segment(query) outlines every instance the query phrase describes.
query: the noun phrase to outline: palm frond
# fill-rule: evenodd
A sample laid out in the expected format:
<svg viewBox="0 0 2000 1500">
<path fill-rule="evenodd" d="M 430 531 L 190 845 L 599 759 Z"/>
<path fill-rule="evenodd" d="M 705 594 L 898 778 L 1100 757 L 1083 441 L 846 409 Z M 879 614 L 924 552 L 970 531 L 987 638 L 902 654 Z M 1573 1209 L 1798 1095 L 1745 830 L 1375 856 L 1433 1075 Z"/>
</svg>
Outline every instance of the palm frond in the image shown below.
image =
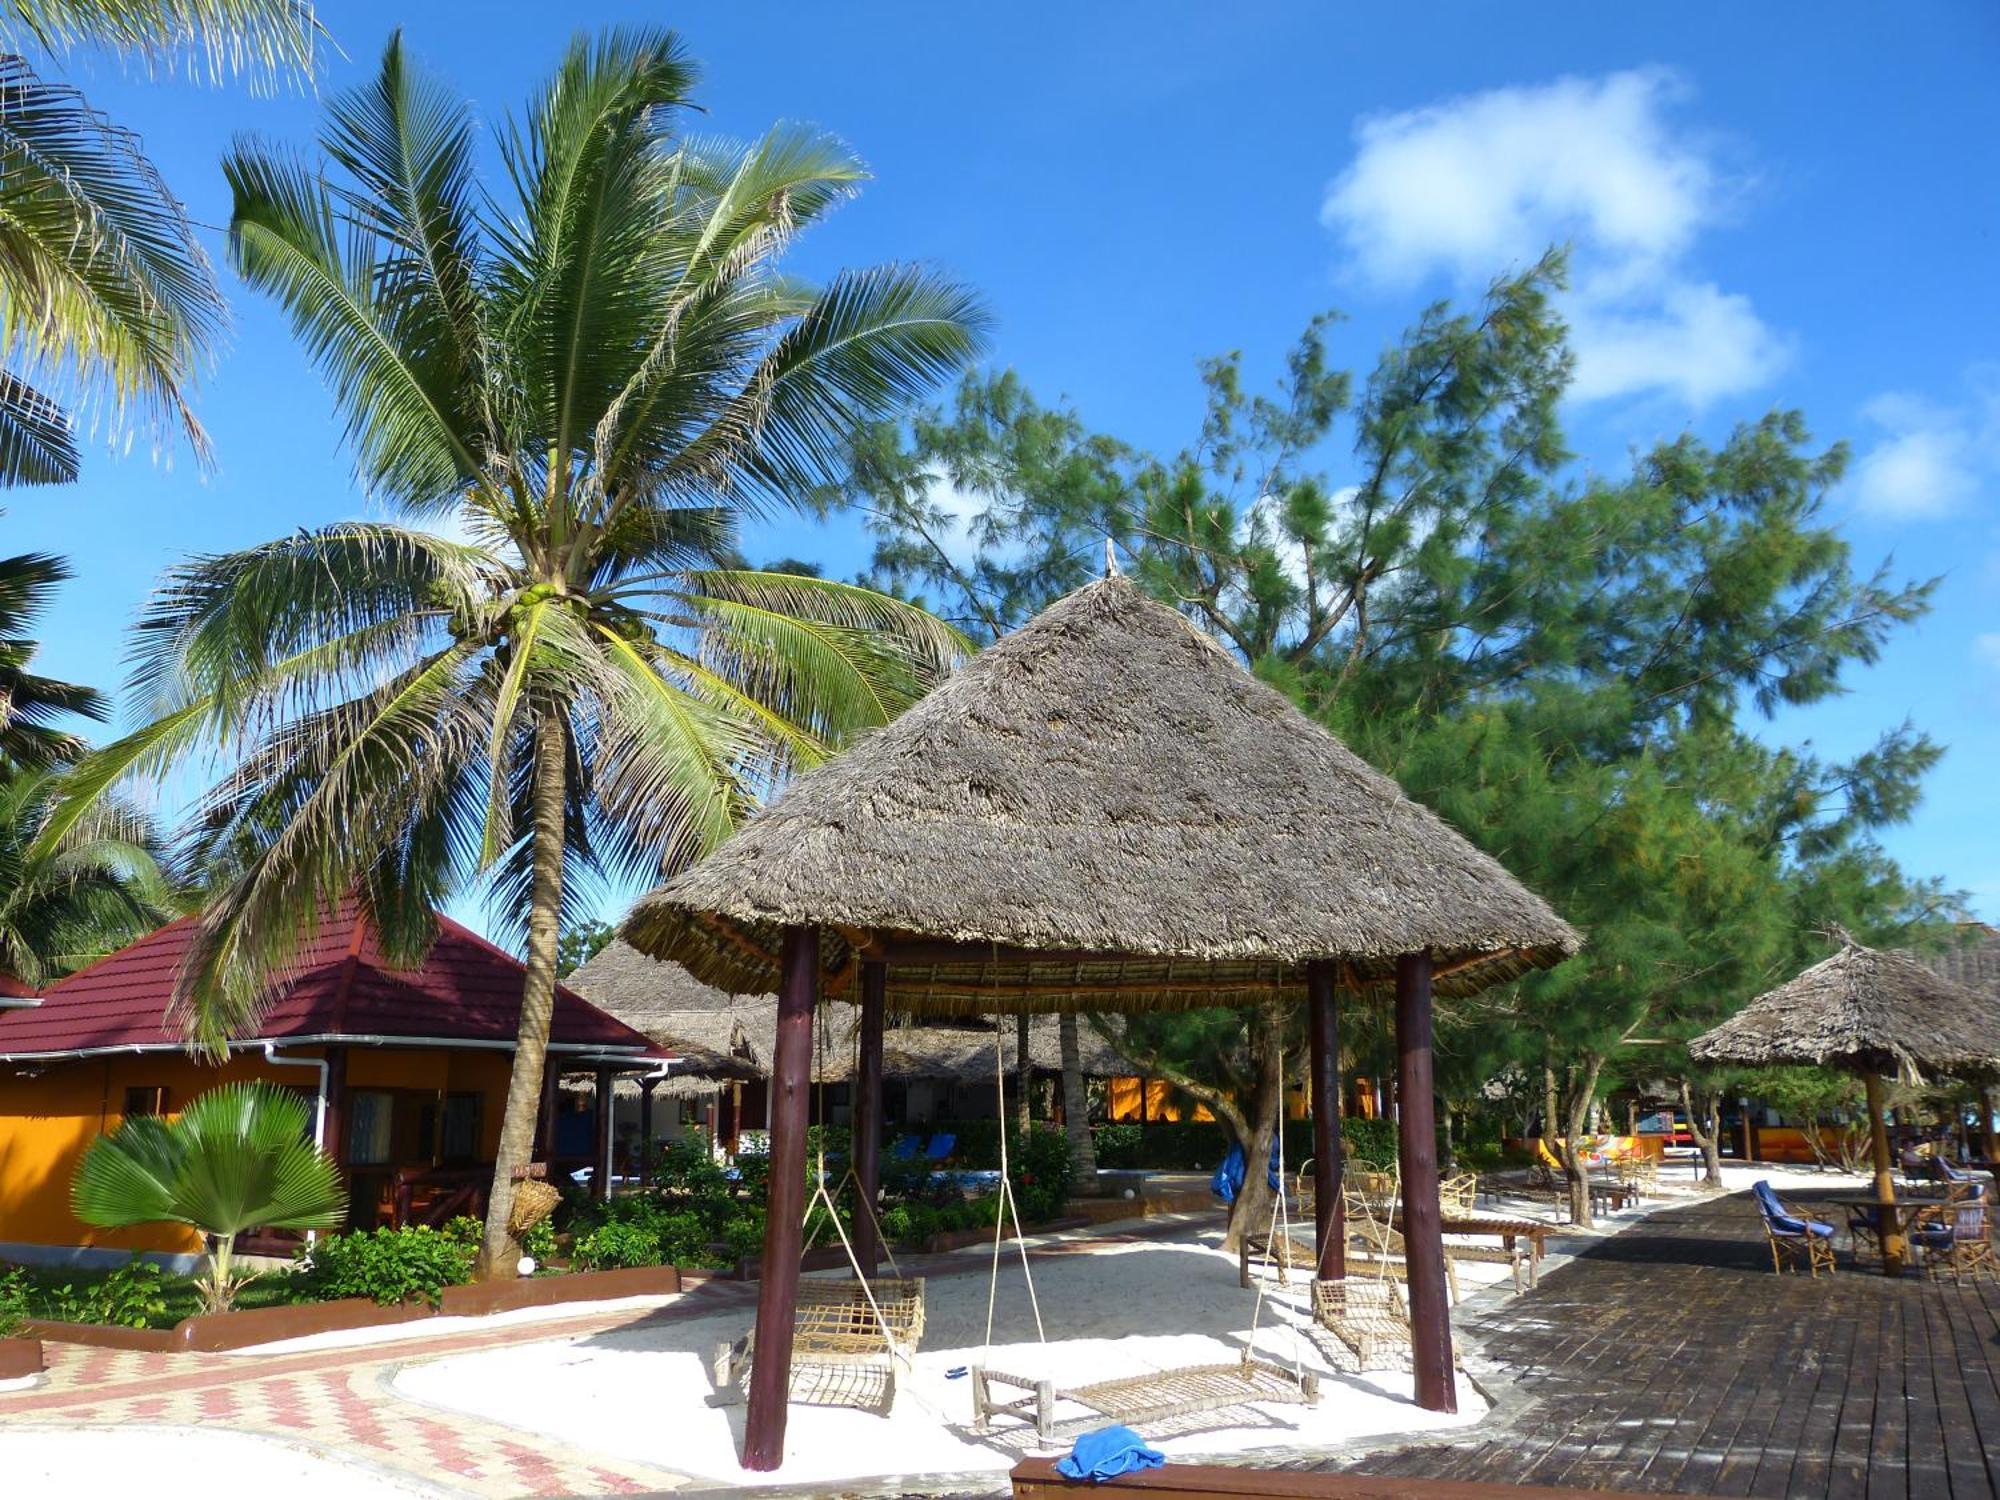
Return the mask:
<svg viewBox="0 0 2000 1500">
<path fill-rule="evenodd" d="M 43 80 L 18 56 L 0 56 L 0 347 L 40 388 L 73 388 L 87 400 L 103 398 L 116 418 L 132 406 L 163 427 L 176 428 L 205 462 L 209 443 L 189 404 L 188 391 L 198 367 L 212 355 L 223 325 L 223 303 L 183 207 L 142 152 L 136 136 L 105 119 L 70 85 Z"/>
<path fill-rule="evenodd" d="M 51 51 L 91 48 L 114 52 L 171 69 L 182 67 L 207 78 L 247 75 L 256 84 L 313 74 L 324 33 L 310 0 L 6 0 L 0 7 L 0 33 L 15 50 L 28 41 Z"/>
</svg>

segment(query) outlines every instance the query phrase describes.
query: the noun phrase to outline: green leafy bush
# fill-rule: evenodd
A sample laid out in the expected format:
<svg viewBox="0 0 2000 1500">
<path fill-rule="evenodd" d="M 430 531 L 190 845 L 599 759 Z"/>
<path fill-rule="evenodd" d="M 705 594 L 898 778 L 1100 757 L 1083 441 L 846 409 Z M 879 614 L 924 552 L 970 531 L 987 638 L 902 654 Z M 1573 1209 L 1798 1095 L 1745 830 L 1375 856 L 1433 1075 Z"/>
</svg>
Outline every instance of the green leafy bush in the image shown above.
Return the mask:
<svg viewBox="0 0 2000 1500">
<path fill-rule="evenodd" d="M 1351 1147 L 1351 1159 L 1376 1170 L 1389 1170 L 1396 1164 L 1398 1157 L 1398 1143 L 1395 1123 L 1387 1119 L 1348 1118 L 1342 1121 L 1343 1138 Z"/>
<path fill-rule="evenodd" d="M 558 1251 L 558 1242 L 554 1225 L 544 1218 L 519 1238 L 523 1253 L 533 1258 L 539 1268 L 547 1267 Z"/>
<path fill-rule="evenodd" d="M 660 1236 L 651 1226 L 638 1222 L 621 1222 L 614 1219 L 578 1237 L 573 1250 L 573 1264 L 583 1271 L 662 1265 L 664 1254 Z"/>
<path fill-rule="evenodd" d="M 1060 1217 L 1067 1204 L 1074 1171 L 1071 1149 L 1065 1131 L 1054 1126 L 1032 1125 L 1026 1135 L 1010 1142 L 1009 1170 L 1017 1207 L 1024 1225 L 1032 1225 Z"/>
<path fill-rule="evenodd" d="M 436 1305 L 444 1288 L 470 1282 L 478 1247 L 428 1227 L 381 1228 L 324 1237 L 301 1255 L 298 1272 L 300 1290 L 315 1301 L 362 1296 L 385 1306 L 420 1301 Z"/>
<path fill-rule="evenodd" d="M 14 1337 L 19 1333 L 21 1325 L 29 1314 L 29 1283 L 26 1274 L 18 1269 L 10 1269 L 0 1274 L 0 1338 Z"/>
<path fill-rule="evenodd" d="M 761 1256 L 767 1224 L 767 1212 L 762 1206 L 747 1205 L 723 1228 L 722 1239 L 728 1263 L 746 1260 L 756 1260 Z"/>
<path fill-rule="evenodd" d="M 1141 1159 L 1145 1127 L 1135 1122 L 1114 1122 L 1095 1126 L 1092 1131 L 1095 1160 L 1100 1168 L 1116 1170 L 1141 1168 L 1146 1165 Z"/>
<path fill-rule="evenodd" d="M 39 1298 L 46 1316 L 59 1321 L 143 1329 L 169 1323 L 169 1289 L 167 1276 L 157 1264 L 135 1260 L 104 1275 L 43 1288 Z"/>
</svg>

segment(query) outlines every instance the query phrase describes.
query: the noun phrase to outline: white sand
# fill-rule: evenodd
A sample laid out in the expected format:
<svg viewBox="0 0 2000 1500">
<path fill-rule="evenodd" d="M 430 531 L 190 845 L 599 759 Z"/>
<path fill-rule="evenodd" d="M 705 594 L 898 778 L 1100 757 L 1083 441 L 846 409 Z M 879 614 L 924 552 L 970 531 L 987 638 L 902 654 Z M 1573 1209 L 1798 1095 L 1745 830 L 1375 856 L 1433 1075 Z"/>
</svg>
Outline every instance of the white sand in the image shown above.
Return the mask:
<svg viewBox="0 0 2000 1500">
<path fill-rule="evenodd" d="M 900 1379 L 895 1411 L 887 1418 L 848 1408 L 793 1404 L 788 1425 L 785 1465 L 770 1477 L 747 1474 L 738 1464 L 744 1409 L 712 1406 L 707 1362 L 716 1343 L 739 1337 L 748 1327 L 748 1310 L 448 1358 L 402 1370 L 394 1387 L 402 1395 L 717 1483 L 807 1484 L 929 1474 L 1003 1471 L 1034 1446 L 1032 1431 L 1010 1423 L 986 1439 L 972 1435 L 970 1381 L 946 1372 L 975 1363 L 1067 1384 L 1238 1357 L 1250 1332 L 1257 1296 L 1238 1287 L 1236 1261 L 1218 1250 L 1219 1232 L 1040 1258 L 1034 1271 L 1044 1325 L 1054 1344 L 1038 1346 L 1017 1254 L 1003 1262 L 991 1355 L 981 1356 L 989 1283 L 984 1274 L 930 1278 L 924 1348 Z M 1341 1375 L 1303 1332 L 1302 1285 L 1265 1301 L 1255 1347 L 1260 1355 L 1289 1368 L 1295 1360 L 1322 1374 L 1322 1396 L 1317 1408 L 1269 1403 L 1186 1420 L 1173 1433 L 1145 1432 L 1171 1456 L 1244 1453 L 1264 1448 L 1321 1448 L 1363 1437 L 1470 1423 L 1485 1410 L 1478 1393 L 1461 1381 L 1459 1414 L 1447 1418 L 1415 1407 L 1407 1374 Z M 1062 1428 L 1058 1451 L 1097 1420 L 1081 1420 Z M 1088 1418 L 1080 1408 L 1058 1415 Z"/>
<path fill-rule="evenodd" d="M 126 1426 L 115 1429 L 28 1428 L 11 1425 L 0 1430 L 0 1465 L 6 1494 L 24 1500 L 49 1500 L 70 1495 L 150 1493 L 163 1480 L 180 1489 L 227 1487 L 234 1492 L 281 1494 L 288 1500 L 399 1500 L 448 1493 L 300 1445 L 227 1430 Z"/>
</svg>

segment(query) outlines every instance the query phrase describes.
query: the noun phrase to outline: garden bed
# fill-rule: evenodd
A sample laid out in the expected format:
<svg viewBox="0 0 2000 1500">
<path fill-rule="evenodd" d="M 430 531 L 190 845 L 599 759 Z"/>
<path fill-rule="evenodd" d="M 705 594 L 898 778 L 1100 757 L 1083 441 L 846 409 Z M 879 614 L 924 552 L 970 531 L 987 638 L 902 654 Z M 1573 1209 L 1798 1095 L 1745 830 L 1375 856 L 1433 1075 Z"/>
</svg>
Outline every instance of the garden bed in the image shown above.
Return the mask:
<svg viewBox="0 0 2000 1500">
<path fill-rule="evenodd" d="M 282 1304 L 186 1318 L 170 1328 L 144 1329 L 30 1319 L 22 1326 L 37 1339 L 90 1346 L 163 1352 L 221 1352 L 330 1332 L 400 1324 L 438 1316 L 482 1316 L 524 1308 L 678 1293 L 682 1275 L 672 1266 L 582 1272 L 445 1288 L 436 1307 L 422 1303 L 384 1305 L 360 1298 Z"/>
</svg>

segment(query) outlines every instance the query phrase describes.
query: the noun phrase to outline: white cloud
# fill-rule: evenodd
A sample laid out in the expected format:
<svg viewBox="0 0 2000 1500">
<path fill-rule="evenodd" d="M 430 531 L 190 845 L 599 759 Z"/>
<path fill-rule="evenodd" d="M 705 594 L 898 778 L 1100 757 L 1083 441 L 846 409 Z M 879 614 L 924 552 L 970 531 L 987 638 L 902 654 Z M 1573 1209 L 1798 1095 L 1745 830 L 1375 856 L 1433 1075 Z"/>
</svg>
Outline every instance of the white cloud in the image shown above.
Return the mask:
<svg viewBox="0 0 2000 1500">
<path fill-rule="evenodd" d="M 1748 298 L 1698 279 L 1685 265 L 1701 234 L 1721 220 L 1736 189 L 1714 162 L 1711 144 L 1674 127 L 1668 112 L 1689 92 L 1676 75 L 1656 68 L 1489 91 L 1359 123 L 1354 159 L 1328 190 L 1321 214 L 1359 273 L 1382 285 L 1405 287 L 1441 274 L 1470 289 L 1535 259 L 1553 243 L 1571 245 L 1573 290 L 1562 301 L 1577 358 L 1576 397 L 1591 400 L 1658 391 L 1696 406 L 1767 383 L 1787 361 L 1787 345 L 1757 315 Z"/>
<path fill-rule="evenodd" d="M 2000 391 L 1985 388 L 1970 406 L 1942 405 L 1901 393 L 1879 396 L 1863 408 L 1863 415 L 1881 431 L 1880 437 L 1856 462 L 1850 482 L 1854 501 L 1861 510 L 1884 519 L 1910 521 L 1938 519 L 1958 513 L 1978 493 L 1994 466 L 1990 456 L 1995 440 L 2000 438 Z"/>
<path fill-rule="evenodd" d="M 2000 672 L 2000 632 L 1977 635 L 1974 640 L 1974 655 L 1990 668 Z"/>
</svg>

